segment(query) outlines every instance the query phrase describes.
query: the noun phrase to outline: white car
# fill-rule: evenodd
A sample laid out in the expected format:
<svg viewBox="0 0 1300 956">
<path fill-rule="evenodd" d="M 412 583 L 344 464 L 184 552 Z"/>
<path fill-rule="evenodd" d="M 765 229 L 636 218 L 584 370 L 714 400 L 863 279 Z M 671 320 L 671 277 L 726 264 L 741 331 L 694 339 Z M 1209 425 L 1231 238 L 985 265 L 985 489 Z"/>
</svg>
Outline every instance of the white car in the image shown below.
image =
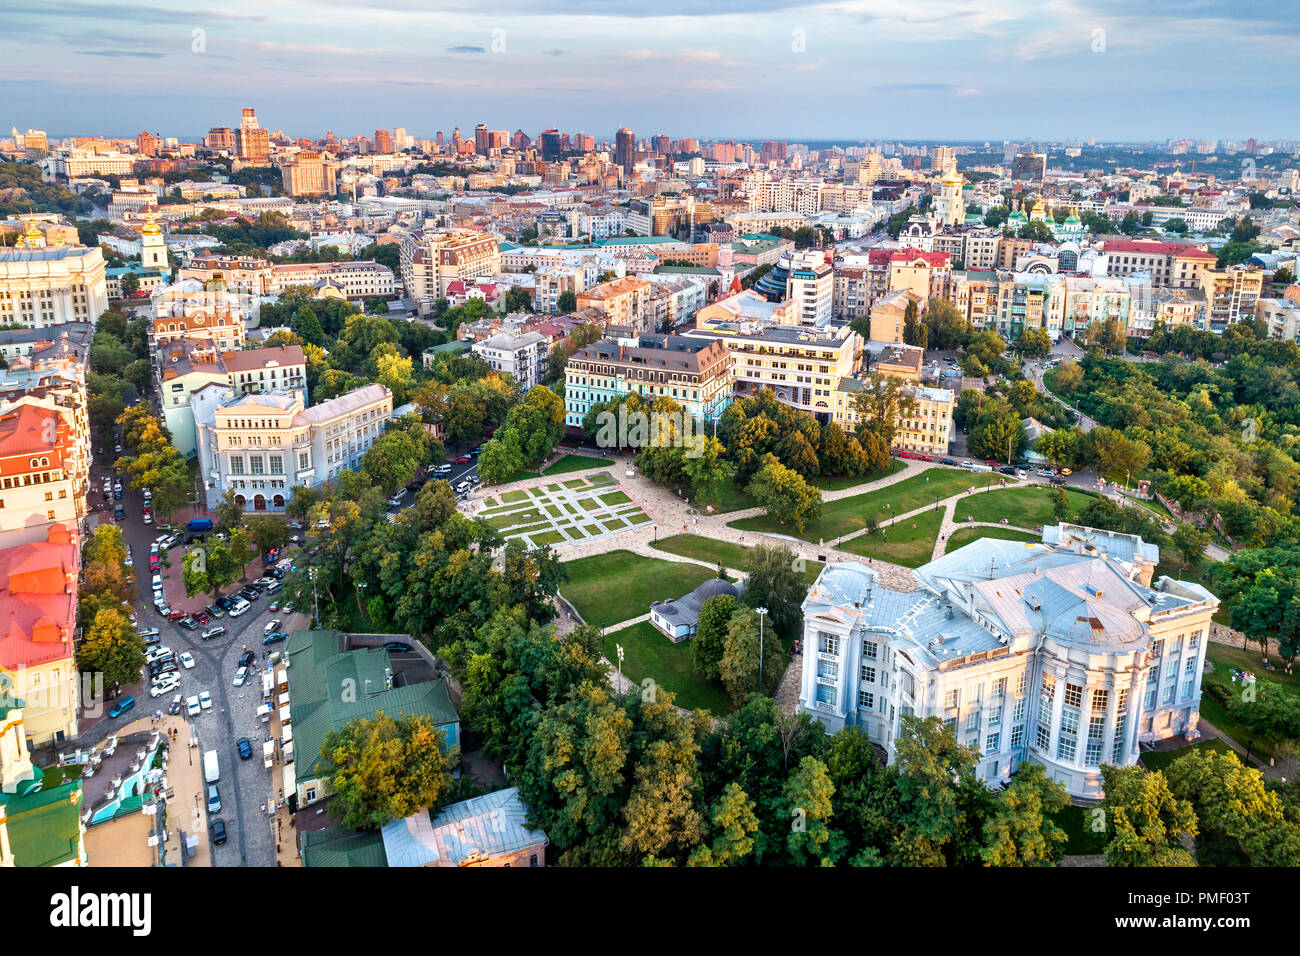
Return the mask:
<svg viewBox="0 0 1300 956">
<path fill-rule="evenodd" d="M 197 716 L 201 711 L 200 701 L 198 696 L 191 696 L 186 699 L 186 708 L 188 716 Z"/>
<path fill-rule="evenodd" d="M 174 673 L 170 673 L 163 676 L 153 682 L 150 688 L 150 696 L 155 698 L 171 692 L 179 686 L 180 681 L 178 675 Z"/>
<path fill-rule="evenodd" d="M 286 614 L 293 613 L 294 609 L 292 603 L 286 603 L 281 606 L 281 611 Z"/>
<path fill-rule="evenodd" d="M 281 629 L 282 620 L 277 618 L 270 621 L 264 626 L 264 634 L 268 634 Z"/>
<path fill-rule="evenodd" d="M 158 628 L 154 627 L 141 629 L 137 632 L 142 639 L 159 636 L 160 632 Z"/>
<path fill-rule="evenodd" d="M 233 686 L 243 686 L 246 681 L 248 672 L 247 666 L 242 666 L 235 673 L 233 681 Z"/>
<path fill-rule="evenodd" d="M 143 523 L 147 525 L 152 524 L 153 519 L 150 512 L 144 512 L 143 517 Z"/>
<path fill-rule="evenodd" d="M 183 667 L 187 669 L 192 669 L 195 665 L 195 661 L 190 652 L 186 651 L 180 654 L 179 659 Z"/>
<path fill-rule="evenodd" d="M 204 690 L 198 695 L 201 709 L 206 710 L 211 709 L 212 705 L 211 697 L 208 691 Z"/>
<path fill-rule="evenodd" d="M 145 655 L 145 659 L 147 663 L 152 663 L 159 659 L 172 654 L 171 648 L 167 646 L 159 646 L 148 651 Z"/>
<path fill-rule="evenodd" d="M 163 586 L 163 580 L 160 574 L 154 574 L 152 577 L 152 586 L 154 590 L 160 590 Z"/>
<path fill-rule="evenodd" d="M 251 606 L 248 602 L 244 601 L 241 603 L 237 604 L 229 610 L 228 615 L 233 618 L 241 616 L 248 611 Z"/>
</svg>

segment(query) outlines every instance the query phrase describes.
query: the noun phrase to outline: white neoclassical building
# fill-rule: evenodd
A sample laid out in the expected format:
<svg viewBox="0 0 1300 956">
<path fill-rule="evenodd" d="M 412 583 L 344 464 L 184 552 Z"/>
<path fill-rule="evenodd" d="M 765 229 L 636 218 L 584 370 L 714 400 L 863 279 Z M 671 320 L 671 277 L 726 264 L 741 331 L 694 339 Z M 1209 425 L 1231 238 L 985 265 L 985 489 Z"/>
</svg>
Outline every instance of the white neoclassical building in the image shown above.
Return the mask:
<svg viewBox="0 0 1300 956">
<path fill-rule="evenodd" d="M 991 783 L 1004 782 L 1023 759 L 1037 762 L 1075 798 L 1096 799 L 1101 795 L 1100 764 L 1133 765 L 1141 743 L 1180 734 L 1196 736 L 1205 648 L 1217 598 L 1198 585 L 1166 577 L 1150 582 L 1159 550 L 1138 537 L 1067 525 L 1046 527 L 1041 544 L 982 539 L 916 569 L 917 591 L 895 591 L 883 585 L 874 570 L 859 562 L 833 563 L 825 568 L 804 601 L 804 646 L 800 707 L 835 732 L 849 724 L 860 725 L 891 759 L 901 716 L 940 717 L 963 743 L 980 749 L 979 774 Z"/>
</svg>

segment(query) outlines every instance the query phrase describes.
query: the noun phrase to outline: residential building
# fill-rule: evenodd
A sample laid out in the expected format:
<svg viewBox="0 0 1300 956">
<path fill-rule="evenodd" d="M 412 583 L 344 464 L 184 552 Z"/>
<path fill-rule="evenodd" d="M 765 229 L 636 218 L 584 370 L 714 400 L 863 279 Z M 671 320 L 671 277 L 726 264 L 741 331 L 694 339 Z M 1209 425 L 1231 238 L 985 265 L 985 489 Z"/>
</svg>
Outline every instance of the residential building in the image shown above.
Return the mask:
<svg viewBox="0 0 1300 956">
<path fill-rule="evenodd" d="M 338 191 L 338 178 L 339 164 L 332 160 L 328 154 L 318 151 L 304 150 L 296 154 L 292 160 L 283 163 L 279 166 L 285 192 L 292 197 L 317 196 L 333 197 Z"/>
<path fill-rule="evenodd" d="M 647 281 L 631 276 L 611 280 L 580 291 L 576 296 L 578 310 L 590 308 L 597 309 L 605 315 L 608 324 L 627 326 L 641 332 L 653 332 L 658 331 L 650 325 L 649 299 L 651 284 Z"/>
<path fill-rule="evenodd" d="M 828 323 L 832 317 L 834 290 L 834 275 L 832 267 L 823 254 L 815 251 L 806 251 L 792 256 L 788 273 L 786 297 L 791 301 L 795 317 L 800 325 L 820 328 Z"/>
<path fill-rule="evenodd" d="M 869 327 L 872 340 L 902 344 L 904 340 L 905 316 L 909 305 L 914 305 L 917 310 L 918 319 L 923 315 L 929 300 L 917 294 L 910 289 L 905 288 L 889 292 L 876 299 L 869 312 Z"/>
<path fill-rule="evenodd" d="M 4 729 L 0 736 L 0 867 L 78 867 L 87 865 L 82 816 L 82 781 L 77 779 L 51 786 L 46 783 L 44 771 L 33 764 L 28 748 L 32 733 L 27 727 L 27 717 L 32 705 L 10 689 L 0 701 L 0 724 Z"/>
<path fill-rule="evenodd" d="M 316 289 L 318 296 L 325 289 L 336 290 L 338 294 L 349 300 L 358 301 L 374 297 L 389 299 L 394 297 L 397 291 L 396 278 L 389 267 L 380 263 L 367 261 L 299 263 L 278 264 L 271 267 L 267 294 L 280 296 L 287 287 L 294 285 L 308 285 Z"/>
<path fill-rule="evenodd" d="M 1201 273 L 1199 285 L 1206 299 L 1208 330 L 1221 333 L 1231 324 L 1254 321 L 1256 304 L 1263 290 L 1264 273 L 1261 269 L 1238 265 L 1223 270 L 1207 269 Z"/>
<path fill-rule="evenodd" d="M 448 285 L 454 281 L 469 282 L 477 278 L 491 276 L 501 271 L 501 254 L 495 237 L 463 229 L 403 234 L 400 247 L 400 262 L 406 298 L 414 304 L 422 316 L 431 312 L 437 299 L 446 296 Z"/>
<path fill-rule="evenodd" d="M 58 523 L 42 523 L 42 537 L 0 549 L 0 675 L 5 681 L 5 699 L 12 704 L 15 698 L 24 701 L 25 738 L 19 742 L 24 753 L 31 747 L 72 740 L 78 736 L 79 686 L 75 643 L 79 544 L 71 527 Z M 10 734 L 7 724 L 4 739 Z"/>
<path fill-rule="evenodd" d="M 484 340 L 473 342 L 472 351 L 480 356 L 496 371 L 511 375 L 518 381 L 522 389 L 527 390 L 540 382 L 545 372 L 545 364 L 549 349 L 549 344 L 545 336 L 532 331 L 517 333 L 504 331 Z"/>
<path fill-rule="evenodd" d="M 715 422 L 730 403 L 735 378 L 732 354 L 722 342 L 690 336 L 643 334 L 629 344 L 601 341 L 584 347 L 570 356 L 565 372 L 566 426 L 581 429 L 586 415 L 593 405 L 636 392 L 650 402 L 661 395 L 680 403 L 697 422 Z"/>
<path fill-rule="evenodd" d="M 845 322 L 849 322 L 868 317 L 872 300 L 868 269 L 860 266 L 845 266 L 834 270 L 832 305 L 832 312 L 835 319 Z"/>
<path fill-rule="evenodd" d="M 1217 598 L 1197 584 L 1166 577 L 1150 582 L 1159 550 L 1138 537 L 1069 525 L 1044 528 L 1042 543 L 1030 544 L 983 538 L 914 570 L 917 591 L 886 587 L 875 570 L 857 562 L 837 562 L 824 569 L 804 601 L 804 654 L 799 707 L 833 731 L 856 724 L 893 759 L 902 716 L 941 718 L 959 742 L 979 750 L 977 776 L 993 784 L 1004 783 L 1024 760 L 1039 764 L 1077 800 L 1101 798 L 1101 764 L 1129 766 L 1137 762 L 1140 745 L 1179 734 L 1197 737 L 1202 670 Z"/>
<path fill-rule="evenodd" d="M 76 530 L 85 513 L 86 477 L 78 474 L 75 432 L 71 424 L 51 402 L 44 405 L 34 398 L 24 398 L 18 402 L 0 404 L 0 548 L 46 539 L 51 524 Z"/>
<path fill-rule="evenodd" d="M 1154 288 L 1195 288 L 1201 286 L 1201 275 L 1208 269 L 1213 269 L 1216 259 L 1215 255 L 1196 245 L 1145 240 L 1106 240 L 1101 247 L 1107 255 L 1107 275 L 1123 277 L 1135 272 L 1149 272 Z"/>
<path fill-rule="evenodd" d="M 924 351 L 918 347 L 873 340 L 866 343 L 866 353 L 872 357 L 869 371 L 904 382 L 903 392 L 914 403 L 912 413 L 896 421 L 896 433 L 891 448 L 928 455 L 946 455 L 951 441 L 956 398 L 952 390 L 927 386 L 920 382 Z M 855 399 L 867 380 L 862 372 L 839 379 L 834 395 L 834 420 L 849 432 L 856 430 L 859 420 Z"/>
</svg>

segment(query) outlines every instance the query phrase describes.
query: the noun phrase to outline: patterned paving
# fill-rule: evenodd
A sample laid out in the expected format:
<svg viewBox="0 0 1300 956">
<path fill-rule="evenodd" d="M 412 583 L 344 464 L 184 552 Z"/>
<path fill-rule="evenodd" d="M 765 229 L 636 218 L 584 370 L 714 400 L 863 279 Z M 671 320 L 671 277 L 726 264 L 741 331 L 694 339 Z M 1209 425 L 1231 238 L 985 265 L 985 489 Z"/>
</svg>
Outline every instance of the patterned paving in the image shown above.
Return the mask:
<svg viewBox="0 0 1300 956">
<path fill-rule="evenodd" d="M 552 546 L 605 538 L 648 524 L 652 519 L 618 485 L 608 472 L 554 481 L 487 497 L 485 506 L 474 515 L 488 521 L 508 539 L 521 538 L 531 547 Z"/>
</svg>

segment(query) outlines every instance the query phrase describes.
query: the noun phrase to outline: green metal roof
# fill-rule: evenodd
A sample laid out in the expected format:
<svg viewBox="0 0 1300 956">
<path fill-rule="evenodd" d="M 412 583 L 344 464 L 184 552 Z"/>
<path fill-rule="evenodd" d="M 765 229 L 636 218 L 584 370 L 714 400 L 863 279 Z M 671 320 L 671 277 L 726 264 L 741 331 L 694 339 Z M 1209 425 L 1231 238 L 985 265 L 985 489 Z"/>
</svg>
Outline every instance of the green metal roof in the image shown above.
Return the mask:
<svg viewBox="0 0 1300 956">
<path fill-rule="evenodd" d="M 80 849 L 81 827 L 79 818 L 82 796 L 81 780 L 75 780 L 48 790 L 40 790 L 22 795 L 0 793 L 0 805 L 4 806 L 10 847 L 17 867 L 53 866 L 76 860 Z"/>
<path fill-rule="evenodd" d="M 369 719 L 381 712 L 395 718 L 405 715 L 426 715 L 440 728 L 457 723 L 459 719 L 444 681 L 436 680 L 403 687 L 385 689 L 389 658 L 383 648 L 363 648 L 345 652 L 339 652 L 339 632 L 332 630 L 294 631 L 288 645 L 288 682 L 296 748 L 307 771 L 313 770 L 319 761 L 322 745 L 327 735 L 358 719 Z"/>
<path fill-rule="evenodd" d="M 363 831 L 352 831 L 339 827 L 329 827 L 321 830 L 305 832 L 300 835 L 303 867 L 384 867 L 388 865 L 381 832 L 377 830 Z"/>
</svg>

